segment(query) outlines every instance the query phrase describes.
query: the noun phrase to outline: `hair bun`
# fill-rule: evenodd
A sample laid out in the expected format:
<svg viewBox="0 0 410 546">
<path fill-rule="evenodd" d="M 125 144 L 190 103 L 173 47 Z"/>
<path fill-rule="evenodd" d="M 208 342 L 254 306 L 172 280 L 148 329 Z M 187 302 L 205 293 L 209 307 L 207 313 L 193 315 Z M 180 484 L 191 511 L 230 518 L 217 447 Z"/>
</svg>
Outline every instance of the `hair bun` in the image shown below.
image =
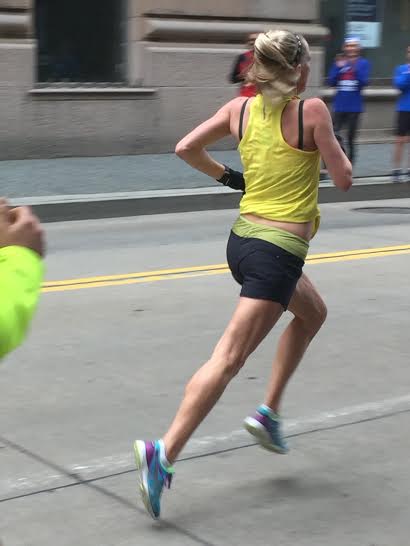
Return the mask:
<svg viewBox="0 0 410 546">
<path fill-rule="evenodd" d="M 254 58 L 254 62 L 248 73 L 247 79 L 249 83 L 255 84 L 262 93 L 270 99 L 273 103 L 282 101 L 285 97 L 291 96 L 295 93 L 300 73 L 295 68 L 309 56 L 309 47 L 306 41 L 302 36 L 286 30 L 271 30 L 267 32 L 259 34 L 255 42 L 254 49 L 255 53 Z"/>
</svg>

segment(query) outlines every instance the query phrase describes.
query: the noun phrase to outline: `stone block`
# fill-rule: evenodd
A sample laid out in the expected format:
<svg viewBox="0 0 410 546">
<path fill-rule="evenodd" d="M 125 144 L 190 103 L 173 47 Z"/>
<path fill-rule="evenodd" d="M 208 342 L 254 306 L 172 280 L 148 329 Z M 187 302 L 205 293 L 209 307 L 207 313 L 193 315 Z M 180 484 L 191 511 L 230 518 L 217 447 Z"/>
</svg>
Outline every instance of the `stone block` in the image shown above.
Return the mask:
<svg viewBox="0 0 410 546">
<path fill-rule="evenodd" d="M 130 0 L 130 11 L 133 16 L 158 15 L 181 16 L 190 16 L 225 17 L 246 17 L 248 6 L 253 0 L 225 0 L 222 2 L 219 0 L 198 0 L 194 1 L 190 0 Z"/>
<path fill-rule="evenodd" d="M 133 41 L 128 44 L 128 53 L 127 60 L 128 66 L 127 75 L 127 79 L 130 85 L 142 85 L 149 86 L 144 80 L 144 68 L 147 63 L 149 65 L 148 59 L 148 55 L 146 51 L 146 44 L 142 42 Z"/>
<path fill-rule="evenodd" d="M 98 99 L 88 98 L 72 100 L 68 97 L 59 99 L 33 99 L 25 108 L 23 135 L 20 148 L 29 157 L 91 156 L 142 153 L 152 149 L 157 135 L 158 119 L 158 108 L 154 99 Z"/>
<path fill-rule="evenodd" d="M 33 0 L 0 0 L 0 11 L 3 10 L 28 10 L 32 9 L 33 5 Z"/>
<path fill-rule="evenodd" d="M 7 42 L 0 43 L 0 63 L 1 85 L 26 86 L 28 90 L 32 87 L 34 79 L 35 61 L 35 47 L 33 42 L 16 42 L 9 43 Z"/>
<path fill-rule="evenodd" d="M 29 12 L 25 11 L 18 12 L 0 11 L 0 38 L 14 38 L 23 39 L 29 37 L 31 32 L 31 24 L 32 20 Z"/>
<path fill-rule="evenodd" d="M 273 28 L 284 27 L 295 32 L 301 33 L 313 43 L 321 42 L 328 32 L 324 27 L 314 24 L 299 22 L 289 22 L 275 21 L 268 19 L 263 21 L 217 20 L 206 20 L 175 18 L 147 17 L 141 19 L 143 26 L 141 27 L 142 35 L 145 40 L 173 42 L 222 43 L 243 43 L 249 33 L 258 31 L 262 32 Z"/>
<path fill-rule="evenodd" d="M 322 86 L 324 70 L 324 53 L 323 48 L 313 47 L 310 49 L 311 55 L 311 70 L 309 80 L 309 86 L 312 87 L 319 88 Z"/>
<path fill-rule="evenodd" d="M 193 45 L 172 44 L 168 45 L 162 44 L 147 44 L 143 60 L 144 66 L 143 81 L 145 86 L 153 86 L 216 87 L 227 86 L 229 77 L 235 57 L 242 52 L 242 48 L 229 46 Z"/>
<path fill-rule="evenodd" d="M 248 17 L 282 20 L 315 21 L 319 19 L 319 4 L 318 0 L 295 0 L 291 1 L 287 0 L 250 0 L 247 2 L 246 15 Z"/>
<path fill-rule="evenodd" d="M 133 48 L 137 51 L 132 73 L 132 77 L 142 78 L 143 85 L 157 87 L 169 86 L 204 87 L 208 88 L 229 85 L 229 77 L 235 58 L 244 50 L 239 47 L 232 46 L 188 44 L 159 44 L 145 43 L 143 50 L 141 42 L 139 48 L 136 43 Z M 324 59 L 322 49 L 314 46 L 311 50 L 311 63 L 310 86 L 319 88 L 322 84 Z"/>
<path fill-rule="evenodd" d="M 172 152 L 177 142 L 186 134 L 196 126 L 210 117 L 224 104 L 230 100 L 236 95 L 235 90 L 231 87 L 216 87 L 212 89 L 194 88 L 162 88 L 159 92 L 159 122 L 158 145 L 163 152 Z M 236 145 L 230 137 L 221 141 L 218 145 L 211 147 L 214 149 L 231 149 Z"/>
<path fill-rule="evenodd" d="M 144 17 L 130 17 L 128 20 L 128 38 L 129 42 L 135 42 L 133 41 L 143 40 L 145 35 L 144 24 Z"/>
<path fill-rule="evenodd" d="M 130 15 L 135 16 L 154 16 L 158 15 L 181 16 L 200 16 L 218 18 L 222 17 L 241 18 L 254 18 L 284 20 L 314 21 L 318 19 L 318 0 L 295 0 L 291 2 L 287 0 L 226 0 L 222 2 L 215 0 L 175 0 L 130 0 Z"/>
</svg>

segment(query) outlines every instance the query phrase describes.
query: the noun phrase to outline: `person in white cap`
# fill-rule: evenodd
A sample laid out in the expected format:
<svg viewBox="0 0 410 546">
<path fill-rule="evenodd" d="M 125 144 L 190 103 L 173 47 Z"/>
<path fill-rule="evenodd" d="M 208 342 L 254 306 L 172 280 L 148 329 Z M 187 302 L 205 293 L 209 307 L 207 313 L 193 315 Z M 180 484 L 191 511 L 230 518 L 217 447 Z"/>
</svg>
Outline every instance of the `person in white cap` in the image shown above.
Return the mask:
<svg viewBox="0 0 410 546">
<path fill-rule="evenodd" d="M 356 37 L 349 37 L 345 41 L 343 49 L 344 56 L 337 56 L 328 76 L 328 84 L 337 89 L 333 104 L 334 120 L 334 130 L 337 135 L 345 125 L 347 128 L 348 152 L 349 160 L 353 163 L 355 159 L 355 142 L 361 114 L 364 110 L 364 102 L 362 92 L 363 88 L 367 86 L 369 82 L 370 72 L 370 65 L 369 61 L 360 56 L 361 50 L 360 39 Z"/>
</svg>

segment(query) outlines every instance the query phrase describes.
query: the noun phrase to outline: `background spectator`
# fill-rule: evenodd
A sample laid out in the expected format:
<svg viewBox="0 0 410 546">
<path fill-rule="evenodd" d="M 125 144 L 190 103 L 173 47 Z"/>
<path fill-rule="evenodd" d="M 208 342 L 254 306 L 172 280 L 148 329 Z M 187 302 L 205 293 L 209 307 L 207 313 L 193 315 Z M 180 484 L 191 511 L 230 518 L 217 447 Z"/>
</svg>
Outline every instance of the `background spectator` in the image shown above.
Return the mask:
<svg viewBox="0 0 410 546">
<path fill-rule="evenodd" d="M 394 182 L 404 182 L 409 180 L 410 176 L 410 152 L 408 157 L 407 170 L 403 172 L 401 169 L 404 149 L 405 145 L 409 143 L 410 129 L 410 45 L 407 48 L 407 63 L 397 67 L 395 71 L 393 85 L 402 92 L 397 103 L 397 126 L 396 131 L 397 137 L 395 145 L 394 158 L 394 167 L 392 175 Z"/>
<path fill-rule="evenodd" d="M 329 72 L 328 81 L 329 85 L 338 88 L 333 103 L 335 133 L 339 133 L 345 125 L 347 126 L 348 156 L 353 164 L 355 157 L 355 143 L 360 116 L 364 109 L 364 103 L 362 93 L 363 88 L 368 85 L 370 73 L 370 63 L 365 59 L 360 56 L 361 50 L 359 38 L 346 38 L 343 48 L 343 53 L 336 56 L 335 61 Z"/>
<path fill-rule="evenodd" d="M 245 81 L 246 75 L 254 60 L 254 43 L 259 33 L 251 33 L 248 37 L 247 43 L 248 51 L 238 56 L 234 64 L 230 77 L 231 84 L 241 83 L 240 92 L 240 96 L 249 97 L 254 97 L 257 93 L 257 89 L 255 85 L 246 83 Z"/>
</svg>

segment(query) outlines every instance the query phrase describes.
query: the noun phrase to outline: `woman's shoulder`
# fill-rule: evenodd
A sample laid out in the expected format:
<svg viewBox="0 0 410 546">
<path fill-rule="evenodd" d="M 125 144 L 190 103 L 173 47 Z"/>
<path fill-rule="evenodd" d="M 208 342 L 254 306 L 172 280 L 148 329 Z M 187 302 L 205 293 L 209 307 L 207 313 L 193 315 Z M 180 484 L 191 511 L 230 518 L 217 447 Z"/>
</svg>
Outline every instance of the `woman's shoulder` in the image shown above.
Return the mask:
<svg viewBox="0 0 410 546">
<path fill-rule="evenodd" d="M 330 115 L 329 110 L 326 104 L 322 99 L 317 97 L 313 97 L 305 100 L 304 107 L 304 116 L 311 119 L 313 121 L 317 121 L 321 119 L 325 116 L 326 118 Z"/>
<path fill-rule="evenodd" d="M 312 97 L 304 100 L 304 109 L 307 109 L 311 111 L 318 111 L 318 112 L 322 111 L 326 109 L 327 111 L 327 107 L 325 103 L 321 98 L 317 97 Z"/>
<path fill-rule="evenodd" d="M 303 112 L 304 122 L 305 126 L 309 129 L 315 129 L 322 126 L 328 126 L 332 124 L 331 115 L 328 107 L 322 99 L 317 97 L 306 99 Z"/>
<path fill-rule="evenodd" d="M 238 96 L 227 103 L 229 104 L 232 109 L 241 110 L 245 103 L 249 105 L 254 101 L 255 101 L 256 97 L 250 97 Z"/>
</svg>

